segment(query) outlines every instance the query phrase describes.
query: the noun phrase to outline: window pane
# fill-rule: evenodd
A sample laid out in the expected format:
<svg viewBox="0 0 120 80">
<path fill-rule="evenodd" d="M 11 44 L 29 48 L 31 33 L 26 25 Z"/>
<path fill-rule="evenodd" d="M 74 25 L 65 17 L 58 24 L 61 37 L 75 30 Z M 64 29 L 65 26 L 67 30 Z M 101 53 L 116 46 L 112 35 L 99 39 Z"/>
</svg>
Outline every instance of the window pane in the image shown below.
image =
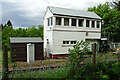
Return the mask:
<svg viewBox="0 0 120 80">
<path fill-rule="evenodd" d="M 79 19 L 79 27 L 83 27 L 84 20 L 83 19 Z"/>
<path fill-rule="evenodd" d="M 51 26 L 53 23 L 53 17 L 51 17 Z"/>
<path fill-rule="evenodd" d="M 65 44 L 65 41 L 63 41 L 63 44 Z"/>
<path fill-rule="evenodd" d="M 97 21 L 97 28 L 101 27 L 100 26 L 100 21 Z"/>
<path fill-rule="evenodd" d="M 69 18 L 64 18 L 64 24 L 65 26 L 69 26 Z"/>
<path fill-rule="evenodd" d="M 50 19 L 48 17 L 48 26 L 51 26 L 49 25 L 50 23 Z"/>
<path fill-rule="evenodd" d="M 69 41 L 66 41 L 66 44 L 69 44 Z"/>
<path fill-rule="evenodd" d="M 95 26 L 95 21 L 92 21 L 92 28 L 96 27 Z"/>
<path fill-rule="evenodd" d="M 71 26 L 76 26 L 76 19 L 72 19 L 72 23 Z"/>
<path fill-rule="evenodd" d="M 71 41 L 71 44 L 76 44 L 76 41 Z"/>
<path fill-rule="evenodd" d="M 61 18 L 60 17 L 56 17 L 56 25 L 61 25 Z"/>
<path fill-rule="evenodd" d="M 69 44 L 69 41 L 63 41 L 63 44 Z"/>
<path fill-rule="evenodd" d="M 89 27 L 89 20 L 86 20 L 86 27 Z"/>
</svg>

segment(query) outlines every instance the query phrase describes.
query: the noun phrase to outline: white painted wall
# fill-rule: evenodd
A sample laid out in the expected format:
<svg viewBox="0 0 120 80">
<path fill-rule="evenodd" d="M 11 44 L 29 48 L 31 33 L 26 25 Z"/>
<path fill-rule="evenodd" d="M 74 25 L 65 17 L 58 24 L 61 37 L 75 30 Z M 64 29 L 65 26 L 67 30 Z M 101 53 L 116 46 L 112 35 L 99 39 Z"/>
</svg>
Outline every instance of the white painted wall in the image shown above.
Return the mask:
<svg viewBox="0 0 120 80">
<path fill-rule="evenodd" d="M 62 31 L 53 31 L 53 53 L 51 54 L 68 54 L 68 50 L 69 48 L 73 48 L 73 45 L 70 45 L 66 46 L 68 45 L 63 45 L 63 41 L 65 40 L 68 41 L 66 40 L 71 41 L 75 41 L 73 40 L 79 41 L 84 40 L 85 42 L 85 32 L 74 32 L 68 31 L 70 32 Z"/>
<path fill-rule="evenodd" d="M 47 9 L 47 10 L 44 17 L 44 56 L 47 56 L 48 58 L 49 54 L 47 54 L 52 52 L 52 44 L 51 46 L 52 42 L 52 27 L 54 26 L 48 26 L 48 19 L 47 21 L 48 18 L 53 16 L 53 15 L 49 9 Z M 47 38 L 49 41 L 49 43 L 47 43 Z"/>
<path fill-rule="evenodd" d="M 100 32 L 98 33 L 92 32 L 88 32 L 88 36 L 86 36 L 86 39 L 101 39 L 101 33 Z"/>
</svg>

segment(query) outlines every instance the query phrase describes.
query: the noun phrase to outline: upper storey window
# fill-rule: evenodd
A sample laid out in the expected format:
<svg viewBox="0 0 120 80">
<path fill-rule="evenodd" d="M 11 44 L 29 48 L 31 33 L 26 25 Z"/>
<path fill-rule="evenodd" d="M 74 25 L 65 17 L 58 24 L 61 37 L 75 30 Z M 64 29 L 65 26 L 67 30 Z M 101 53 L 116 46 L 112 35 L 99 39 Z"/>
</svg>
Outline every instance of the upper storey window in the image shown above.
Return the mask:
<svg viewBox="0 0 120 80">
<path fill-rule="evenodd" d="M 97 21 L 97 28 L 100 28 L 100 21 Z"/>
<path fill-rule="evenodd" d="M 65 26 L 69 26 L 69 18 L 64 18 L 64 24 Z"/>
<path fill-rule="evenodd" d="M 90 21 L 88 20 L 86 20 L 86 27 L 89 27 Z"/>
<path fill-rule="evenodd" d="M 92 21 L 92 28 L 95 28 L 95 21 Z"/>
<path fill-rule="evenodd" d="M 53 20 L 51 16 L 49 19 L 48 17 L 48 26 L 51 26 L 53 24 Z"/>
<path fill-rule="evenodd" d="M 79 19 L 79 24 L 78 25 L 79 27 L 83 27 L 84 19 Z"/>
<path fill-rule="evenodd" d="M 72 19 L 72 21 L 71 24 L 72 22 L 71 26 L 76 26 L 76 19 Z"/>
<path fill-rule="evenodd" d="M 61 17 L 56 17 L 56 25 L 61 25 Z"/>
<path fill-rule="evenodd" d="M 48 26 L 50 26 L 50 18 L 48 18 Z"/>
</svg>

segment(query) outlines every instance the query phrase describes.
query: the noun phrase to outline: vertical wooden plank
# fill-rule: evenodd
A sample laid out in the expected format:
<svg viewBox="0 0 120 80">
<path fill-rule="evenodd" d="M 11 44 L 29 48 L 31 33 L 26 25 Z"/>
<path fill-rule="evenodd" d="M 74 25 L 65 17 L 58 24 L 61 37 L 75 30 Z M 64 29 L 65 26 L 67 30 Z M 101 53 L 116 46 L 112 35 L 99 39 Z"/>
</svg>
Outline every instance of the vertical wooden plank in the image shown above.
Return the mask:
<svg viewBox="0 0 120 80">
<path fill-rule="evenodd" d="M 3 77 L 1 78 L 5 79 L 8 78 L 8 70 L 9 72 L 8 67 L 8 54 L 7 45 L 3 45 L 3 66 L 2 70 L 3 68 L 2 72 L 3 70 L 2 74 L 3 72 Z"/>
<path fill-rule="evenodd" d="M 95 69 L 96 57 L 96 43 L 94 43 L 93 46 L 93 69 Z"/>
</svg>

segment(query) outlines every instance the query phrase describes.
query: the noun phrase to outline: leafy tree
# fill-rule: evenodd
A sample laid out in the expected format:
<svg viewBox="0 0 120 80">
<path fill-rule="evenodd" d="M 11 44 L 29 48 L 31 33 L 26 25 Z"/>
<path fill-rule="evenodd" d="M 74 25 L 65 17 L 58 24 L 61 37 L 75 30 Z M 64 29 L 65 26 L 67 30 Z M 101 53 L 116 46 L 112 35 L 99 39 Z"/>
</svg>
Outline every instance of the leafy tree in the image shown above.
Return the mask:
<svg viewBox="0 0 120 80">
<path fill-rule="evenodd" d="M 118 0 L 117 0 L 113 1 L 113 3 L 111 5 L 112 8 L 114 9 L 118 9 L 119 12 L 120 10 L 120 1 Z"/>
<path fill-rule="evenodd" d="M 38 26 L 38 33 L 43 40 L 43 26 L 39 25 Z"/>
<path fill-rule="evenodd" d="M 14 36 L 11 34 L 13 33 L 12 28 L 8 26 L 9 27 L 2 26 L 4 27 L 2 33 L 2 45 L 5 44 L 9 47 L 8 48 L 10 47 L 9 42 L 9 40 L 10 36 Z"/>
<path fill-rule="evenodd" d="M 88 8 L 88 11 L 94 12 L 102 18 L 103 18 L 103 16 L 111 10 L 110 7 L 110 3 L 106 2 L 105 4 L 99 4 L 97 7 L 95 6 L 91 8 Z"/>
<path fill-rule="evenodd" d="M 34 25 L 32 28 L 28 28 L 27 32 L 26 32 L 28 37 L 39 37 L 40 35 L 39 33 L 38 35 L 38 30 Z"/>
<path fill-rule="evenodd" d="M 15 30 L 15 33 L 16 37 L 28 37 L 26 33 L 27 29 L 22 28 L 24 29 L 20 28 L 19 28 Z"/>
<path fill-rule="evenodd" d="M 111 10 L 110 7 L 110 3 L 106 2 L 106 3 L 102 5 L 103 4 L 101 4 L 96 7 L 88 8 L 88 11 L 90 11 L 94 12 L 101 17 L 104 21 L 104 23 L 102 27 L 102 36 L 104 31 L 106 33 L 104 34 L 108 37 L 106 38 L 109 38 L 110 41 L 116 42 L 120 41 L 120 34 L 116 31 L 119 31 L 120 29 L 120 11 L 119 11 L 116 9 Z"/>
</svg>

